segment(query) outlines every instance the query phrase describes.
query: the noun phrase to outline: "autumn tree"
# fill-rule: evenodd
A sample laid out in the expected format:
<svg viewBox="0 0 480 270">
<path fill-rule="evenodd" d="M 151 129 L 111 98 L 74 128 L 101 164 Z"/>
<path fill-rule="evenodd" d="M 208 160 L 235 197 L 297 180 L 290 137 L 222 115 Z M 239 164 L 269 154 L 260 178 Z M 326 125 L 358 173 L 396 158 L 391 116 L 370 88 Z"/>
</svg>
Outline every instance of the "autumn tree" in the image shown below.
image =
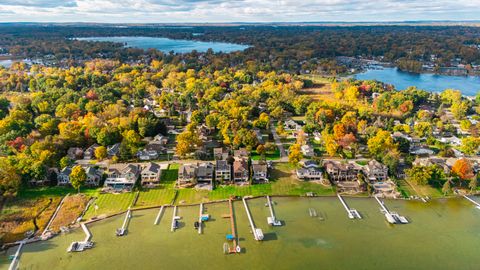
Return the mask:
<svg viewBox="0 0 480 270">
<path fill-rule="evenodd" d="M 73 188 L 80 192 L 80 188 L 85 182 L 87 178 L 86 172 L 84 168 L 78 165 L 73 167 L 70 176 L 70 182 Z"/>
<path fill-rule="evenodd" d="M 289 162 L 294 165 L 297 166 L 299 162 L 303 159 L 303 155 L 301 151 L 301 146 L 298 144 L 294 144 L 289 147 L 289 152 L 288 159 L 289 157 Z"/>
<path fill-rule="evenodd" d="M 2 157 L 0 160 L 0 197 L 6 197 L 15 196 L 20 186 L 21 181 L 21 177 L 17 172 L 15 168 L 7 158 Z"/>
<path fill-rule="evenodd" d="M 472 166 L 469 160 L 465 158 L 461 158 L 456 161 L 452 167 L 452 173 L 457 176 L 462 180 L 469 180 L 473 178 L 474 174 Z"/>
<path fill-rule="evenodd" d="M 106 158 L 107 156 L 107 148 L 104 146 L 100 146 L 96 148 L 94 153 L 96 158 L 99 160 L 102 160 Z"/>
<path fill-rule="evenodd" d="M 383 130 L 378 130 L 378 131 L 375 136 L 371 137 L 367 142 L 367 145 L 370 153 L 375 156 L 380 156 L 387 151 L 395 149 L 397 149 L 397 145 L 394 142 L 390 134 L 390 132 Z"/>
</svg>

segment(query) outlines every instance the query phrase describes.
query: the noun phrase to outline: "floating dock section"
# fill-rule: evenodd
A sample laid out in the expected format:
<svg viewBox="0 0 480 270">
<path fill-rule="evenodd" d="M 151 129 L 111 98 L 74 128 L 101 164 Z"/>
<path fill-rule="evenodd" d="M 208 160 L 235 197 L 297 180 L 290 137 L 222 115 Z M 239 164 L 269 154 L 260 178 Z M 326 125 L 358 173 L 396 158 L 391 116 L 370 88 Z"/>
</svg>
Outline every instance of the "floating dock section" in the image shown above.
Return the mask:
<svg viewBox="0 0 480 270">
<path fill-rule="evenodd" d="M 282 222 L 276 219 L 273 208 L 271 200 L 269 196 L 268 195 L 266 196 L 267 200 L 267 204 L 269 208 L 271 216 L 269 217 L 267 217 L 267 223 L 272 226 L 282 226 Z"/>
<path fill-rule="evenodd" d="M 255 240 L 259 241 L 263 240 L 264 237 L 263 232 L 260 228 L 256 228 L 254 223 L 245 198 L 243 198 L 243 203 L 249 220 L 253 235 Z"/>
<path fill-rule="evenodd" d="M 181 218 L 182 217 L 177 216 L 177 206 L 174 206 L 172 219 L 171 230 L 173 233 L 178 227 L 178 223 Z"/>
<path fill-rule="evenodd" d="M 409 222 L 405 217 L 398 214 L 399 213 L 389 211 L 383 202 L 376 196 L 374 196 L 375 200 L 378 202 L 381 207 L 381 213 L 383 213 L 384 214 L 387 221 L 392 224 L 408 224 Z"/>
<path fill-rule="evenodd" d="M 121 228 L 117 229 L 116 234 L 118 236 L 124 236 L 127 232 L 128 225 L 132 215 L 131 214 L 131 209 L 129 208 L 127 212 L 123 223 Z"/>
<path fill-rule="evenodd" d="M 92 242 L 91 241 L 92 235 L 85 224 L 83 223 L 81 223 L 81 227 L 86 235 L 84 241 L 78 242 L 72 242 L 70 246 L 67 248 L 67 252 L 81 252 L 85 250 L 93 247 L 94 243 Z"/>
<path fill-rule="evenodd" d="M 154 225 L 158 225 L 163 214 L 164 208 L 164 206 L 162 205 L 158 213 L 154 222 Z"/>
<path fill-rule="evenodd" d="M 480 203 L 479 203 L 465 195 L 462 195 L 464 198 L 471 202 L 475 205 L 477 209 L 480 209 Z"/>
<path fill-rule="evenodd" d="M 349 208 L 349 207 L 341 196 L 341 195 L 337 193 L 337 196 L 347 212 L 349 218 L 352 219 L 362 219 L 361 215 L 359 213 L 356 209 L 353 209 Z"/>
<path fill-rule="evenodd" d="M 18 269 L 18 265 L 20 257 L 21 251 L 22 248 L 25 243 L 24 241 L 21 241 L 13 258 L 10 264 L 8 269 L 10 270 L 14 270 Z"/>
</svg>

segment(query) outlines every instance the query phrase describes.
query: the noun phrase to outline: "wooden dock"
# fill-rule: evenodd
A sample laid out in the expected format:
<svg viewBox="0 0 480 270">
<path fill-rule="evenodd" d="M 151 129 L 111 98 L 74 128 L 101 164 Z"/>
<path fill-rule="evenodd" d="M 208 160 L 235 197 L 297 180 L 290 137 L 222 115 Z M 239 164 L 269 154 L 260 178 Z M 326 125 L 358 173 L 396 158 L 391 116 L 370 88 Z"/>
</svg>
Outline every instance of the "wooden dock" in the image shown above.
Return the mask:
<svg viewBox="0 0 480 270">
<path fill-rule="evenodd" d="M 154 222 L 154 225 L 158 225 L 163 214 L 164 208 L 164 206 L 162 205 L 158 213 Z"/>
<path fill-rule="evenodd" d="M 233 204 L 232 199 L 229 199 L 229 208 L 230 214 L 231 230 L 233 238 L 233 248 L 229 247 L 229 253 L 239 253 L 240 251 L 240 246 L 238 245 L 236 229 L 235 224 L 235 220 L 233 208 Z"/>
<path fill-rule="evenodd" d="M 92 235 L 85 224 L 86 223 L 82 223 L 80 224 L 85 234 L 85 238 L 84 241 L 76 242 L 72 242 L 68 248 L 67 247 L 67 252 L 81 252 L 87 249 L 89 249 L 93 247 L 94 243 L 92 242 L 91 241 Z"/>
</svg>

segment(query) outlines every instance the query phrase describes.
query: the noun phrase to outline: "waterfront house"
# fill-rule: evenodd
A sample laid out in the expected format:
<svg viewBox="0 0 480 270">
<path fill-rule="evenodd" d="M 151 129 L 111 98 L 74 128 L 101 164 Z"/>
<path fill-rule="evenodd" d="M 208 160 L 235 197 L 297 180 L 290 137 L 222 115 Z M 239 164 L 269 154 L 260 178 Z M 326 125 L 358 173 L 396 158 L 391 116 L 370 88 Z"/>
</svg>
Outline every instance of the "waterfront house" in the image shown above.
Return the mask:
<svg viewBox="0 0 480 270">
<path fill-rule="evenodd" d="M 297 169 L 296 173 L 298 178 L 301 180 L 322 180 L 323 178 L 322 172 L 316 162 L 311 160 L 307 160 L 309 161 L 304 161 L 301 168 Z"/>
<path fill-rule="evenodd" d="M 217 182 L 231 181 L 231 165 L 225 160 L 216 160 L 215 169 L 215 178 Z"/>
<path fill-rule="evenodd" d="M 97 144 L 93 144 L 84 151 L 84 159 L 91 160 L 91 159 L 95 159 L 95 150 L 100 146 Z"/>
<path fill-rule="evenodd" d="M 214 166 L 211 162 L 207 162 L 203 163 L 197 164 L 197 172 L 196 170 L 197 176 L 196 174 L 197 180 L 197 184 L 207 184 L 212 185 L 213 181 L 214 173 Z"/>
<path fill-rule="evenodd" d="M 144 186 L 148 186 L 150 187 L 158 185 L 160 182 L 161 171 L 161 167 L 160 165 L 155 163 L 150 162 L 142 169 L 141 174 L 141 184 Z"/>
<path fill-rule="evenodd" d="M 177 185 L 181 187 L 189 186 L 192 185 L 196 184 L 197 171 L 198 169 L 196 164 L 185 164 L 181 165 L 178 172 L 178 176 Z"/>
<path fill-rule="evenodd" d="M 57 184 L 60 185 L 68 185 L 70 184 L 70 180 L 69 178 L 72 170 L 72 166 L 68 166 L 64 168 L 57 174 Z"/>
<path fill-rule="evenodd" d="M 348 181 L 357 181 L 358 175 L 361 173 L 362 169 L 360 166 L 354 163 L 342 163 L 344 162 L 330 160 L 324 162 L 324 167 L 331 180 L 335 182 Z"/>
<path fill-rule="evenodd" d="M 377 182 L 381 182 L 387 180 L 388 176 L 388 167 L 381 163 L 376 160 L 370 160 L 364 168 L 364 172 L 367 177 L 367 178 L 370 183 Z"/>
<path fill-rule="evenodd" d="M 261 183 L 268 182 L 268 167 L 266 162 L 262 161 L 253 161 L 252 168 L 252 180 L 257 183 Z"/>
<path fill-rule="evenodd" d="M 106 172 L 107 176 L 104 186 L 116 189 L 132 189 L 140 175 L 140 170 L 138 165 L 132 164 L 114 164 L 110 165 Z"/>
<path fill-rule="evenodd" d="M 248 164 L 245 158 L 236 158 L 233 164 L 233 173 L 234 177 L 233 178 L 235 182 L 244 182 L 248 181 L 249 177 Z"/>
</svg>

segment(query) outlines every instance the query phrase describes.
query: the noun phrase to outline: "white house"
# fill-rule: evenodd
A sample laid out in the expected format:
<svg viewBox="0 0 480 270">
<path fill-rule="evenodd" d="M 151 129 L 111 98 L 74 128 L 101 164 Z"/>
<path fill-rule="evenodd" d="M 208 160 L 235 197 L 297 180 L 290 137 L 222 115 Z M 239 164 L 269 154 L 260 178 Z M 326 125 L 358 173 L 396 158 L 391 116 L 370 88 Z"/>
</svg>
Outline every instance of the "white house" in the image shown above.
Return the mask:
<svg viewBox="0 0 480 270">
<path fill-rule="evenodd" d="M 130 189 L 134 186 L 139 176 L 140 172 L 138 165 L 130 164 L 112 164 L 108 169 L 106 173 L 107 175 L 104 186 L 113 188 L 117 189 L 121 189 L 125 188 Z"/>
</svg>

